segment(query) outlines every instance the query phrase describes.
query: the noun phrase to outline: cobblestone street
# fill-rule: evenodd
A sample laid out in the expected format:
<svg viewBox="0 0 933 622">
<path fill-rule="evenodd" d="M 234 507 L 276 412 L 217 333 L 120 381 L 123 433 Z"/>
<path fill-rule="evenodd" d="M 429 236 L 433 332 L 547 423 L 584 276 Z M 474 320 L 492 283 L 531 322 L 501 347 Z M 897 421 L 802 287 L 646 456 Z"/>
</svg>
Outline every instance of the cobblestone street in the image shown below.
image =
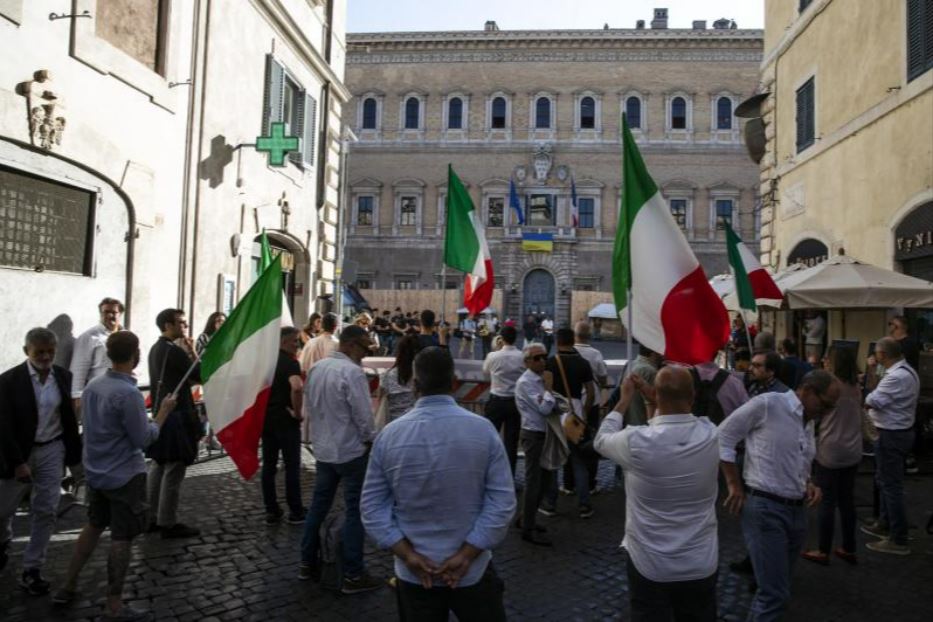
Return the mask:
<svg viewBox="0 0 933 622">
<path fill-rule="evenodd" d="M 258 481 L 243 482 L 225 457 L 193 466 L 183 489 L 183 519 L 203 530 L 198 539 L 165 541 L 150 535 L 137 539 L 125 593 L 134 604 L 151 609 L 160 622 L 206 620 L 396 620 L 393 592 L 387 588 L 371 594 L 344 597 L 295 580 L 301 527 L 264 524 Z M 495 564 L 506 585 L 506 605 L 511 620 L 627 620 L 628 614 L 624 553 L 618 549 L 623 527 L 624 497 L 621 487 L 614 487 L 612 466 L 604 461 L 599 475 L 603 491 L 592 499 L 597 516 L 589 520 L 578 519 L 573 498 L 561 496 L 558 517 L 544 520 L 556 544 L 552 550 L 523 544 L 514 529 L 495 554 Z M 801 561 L 795 569 L 792 604 L 787 621 L 824 621 L 927 620 L 933 603 L 930 587 L 933 577 L 933 539 L 919 528 L 913 532 L 912 555 L 905 558 L 878 555 L 866 550 L 860 533 L 860 565 L 852 568 L 836 560 L 828 569 Z M 11 622 L 50 620 L 92 620 L 99 614 L 106 583 L 106 537 L 86 569 L 80 585 L 82 595 L 72 610 L 55 611 L 48 597 L 30 598 L 15 585 L 28 523 L 19 515 L 11 562 L 0 578 L 0 619 Z M 750 599 L 746 579 L 729 571 L 727 564 L 744 554 L 737 520 L 720 516 L 720 615 L 723 620 L 744 620 Z M 63 518 L 50 549 L 46 572 L 54 587 L 60 585 L 84 511 L 75 506 Z M 933 505 L 930 476 L 913 476 L 906 481 L 912 524 L 924 525 Z M 392 557 L 384 552 L 367 551 L 370 572 L 389 577 Z M 860 517 L 870 513 L 870 476 L 861 474 L 858 483 Z M 313 478 L 313 460 L 306 458 L 303 487 L 307 504 Z"/>
</svg>

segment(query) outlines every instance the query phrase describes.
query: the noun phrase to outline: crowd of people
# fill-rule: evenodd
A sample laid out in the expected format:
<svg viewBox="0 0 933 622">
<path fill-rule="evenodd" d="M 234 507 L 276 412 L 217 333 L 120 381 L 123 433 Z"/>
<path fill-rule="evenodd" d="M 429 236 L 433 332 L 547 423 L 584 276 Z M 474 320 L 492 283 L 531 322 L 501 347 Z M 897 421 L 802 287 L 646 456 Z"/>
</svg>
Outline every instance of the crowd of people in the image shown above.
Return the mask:
<svg viewBox="0 0 933 622">
<path fill-rule="evenodd" d="M 545 519 L 556 514 L 560 494 L 575 498 L 579 520 L 591 519 L 599 459 L 615 462 L 626 492 L 624 539 L 633 619 L 716 620 L 719 555 L 716 502 L 740 516 L 748 557 L 731 565 L 754 575 L 750 620 L 779 620 L 790 598 L 791 573 L 797 558 L 827 566 L 833 556 L 851 565 L 859 562 L 853 489 L 864 440 L 872 441 L 879 503 L 876 521 L 861 526 L 872 552 L 902 556 L 910 553 L 903 486 L 907 457 L 914 447 L 917 398 L 916 348 L 901 317 L 892 318 L 890 335 L 878 340 L 862 373 L 854 349 L 834 345 L 819 361 L 800 359 L 795 341 L 739 327 L 730 370 L 712 361 L 687 368 L 641 345 L 619 379 L 612 379 L 587 322 L 555 328 L 550 318 L 529 316 L 521 328 L 526 343 L 518 349 L 519 326 L 467 318 L 452 328 L 427 309 L 413 317 L 398 310 L 357 316 L 343 327 L 335 314 L 313 315 L 302 329 L 284 326 L 262 431 L 261 491 L 266 522 L 302 525 L 298 580 L 321 582 L 325 569 L 336 572 L 336 587 L 346 595 L 381 589 L 387 582 L 366 570 L 365 536 L 395 556 L 394 587 L 402 620 L 443 620 L 451 610 L 459 620 L 505 620 L 504 585 L 492 562 L 492 551 L 513 527 L 528 546 L 553 547 Z M 80 574 L 106 528 L 111 531 L 105 620 L 140 620 L 148 615 L 122 603 L 133 538 L 145 533 L 167 539 L 195 537 L 200 531 L 178 520 L 184 476 L 209 430 L 190 390 L 199 380 L 199 356 L 226 318 L 222 313 L 211 314 L 201 335 L 193 341 L 182 309 L 165 309 L 154 319 L 161 335 L 148 351 L 149 409 L 133 373 L 142 356 L 138 337 L 120 326 L 123 304 L 109 297 L 99 304 L 100 323 L 78 337 L 70 362 L 56 365 L 57 336 L 47 328 L 34 328 L 25 335 L 25 361 L 0 375 L 0 570 L 8 563 L 14 512 L 29 490 L 31 534 L 23 555 L 19 585 L 32 596 L 51 592 L 42 570 L 54 527 L 65 469 L 87 486 L 88 521 L 75 544 L 67 575 L 52 600 L 63 607 L 75 602 Z M 468 334 L 491 342 L 481 368 L 490 378 L 490 395 L 481 417 L 459 406 L 453 397 L 456 377 L 451 338 Z M 310 442 L 317 467 L 309 508 L 303 504 L 300 483 L 302 437 Z M 375 397 L 361 362 L 376 353 L 394 355 L 394 364 L 381 375 Z M 804 552 L 807 507 L 819 506 L 818 548 Z M 275 494 L 280 455 L 284 468 L 286 513 Z M 835 512 L 840 513 L 841 544 L 834 547 Z M 521 449 L 524 486 L 515 485 Z M 331 511 L 341 486 L 344 507 Z"/>
</svg>

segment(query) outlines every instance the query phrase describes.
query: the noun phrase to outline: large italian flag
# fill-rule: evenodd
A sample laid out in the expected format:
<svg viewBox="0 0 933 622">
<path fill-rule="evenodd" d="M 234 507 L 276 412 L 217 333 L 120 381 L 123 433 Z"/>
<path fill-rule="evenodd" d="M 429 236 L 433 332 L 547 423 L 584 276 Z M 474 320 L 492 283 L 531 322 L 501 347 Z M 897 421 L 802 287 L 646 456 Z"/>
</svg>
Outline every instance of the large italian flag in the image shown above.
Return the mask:
<svg viewBox="0 0 933 622">
<path fill-rule="evenodd" d="M 219 440 L 236 465 L 244 478 L 250 479 L 258 469 L 258 448 L 279 350 L 282 308 L 282 283 L 281 257 L 277 257 L 263 272 L 210 341 L 202 356 L 201 371 L 205 405 L 209 420 Z"/>
<path fill-rule="evenodd" d="M 772 306 L 780 306 L 784 295 L 754 255 L 727 223 L 726 227 L 728 259 L 734 279 L 736 292 L 740 308 L 753 311 L 757 310 L 757 304 L 768 304 Z"/>
<path fill-rule="evenodd" d="M 709 361 L 729 338 L 729 320 L 727 310 L 710 285 L 699 263 L 648 172 L 623 115 L 622 201 L 613 254 L 613 295 L 620 318 L 636 340 L 673 362 L 692 364 Z M 631 305 L 632 320 L 629 326 L 629 305 Z"/>
<path fill-rule="evenodd" d="M 472 315 L 480 314 L 491 303 L 494 285 L 494 276 L 492 260 L 485 237 L 482 220 L 460 180 L 449 165 L 447 201 L 447 213 L 444 254 L 444 263 L 448 266 L 465 272 L 464 297 L 464 305 Z"/>
</svg>

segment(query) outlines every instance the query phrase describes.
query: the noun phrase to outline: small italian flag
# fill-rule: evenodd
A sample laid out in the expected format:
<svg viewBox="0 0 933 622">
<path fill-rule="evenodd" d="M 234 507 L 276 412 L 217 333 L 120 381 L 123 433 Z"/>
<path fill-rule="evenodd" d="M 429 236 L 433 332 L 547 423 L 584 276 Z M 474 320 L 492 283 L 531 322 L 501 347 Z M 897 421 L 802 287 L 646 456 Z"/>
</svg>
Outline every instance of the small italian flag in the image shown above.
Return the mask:
<svg viewBox="0 0 933 622">
<path fill-rule="evenodd" d="M 283 298 L 281 286 L 282 278 L 281 257 L 277 257 L 263 272 L 210 341 L 202 356 L 201 371 L 205 406 L 211 426 L 217 431 L 217 437 L 238 468 L 243 478 L 250 479 L 258 469 L 258 449 L 279 350 Z"/>
<path fill-rule="evenodd" d="M 735 289 L 740 308 L 753 311 L 757 310 L 757 304 L 768 304 L 772 306 L 780 306 L 783 296 L 781 291 L 768 273 L 730 226 L 726 224 L 728 258 L 735 283 Z"/>
<path fill-rule="evenodd" d="M 494 285 L 494 276 L 492 260 L 485 237 L 481 218 L 475 209 L 469 195 L 449 164 L 446 230 L 445 234 L 444 263 L 448 266 L 465 272 L 464 297 L 464 305 L 472 315 L 480 314 L 491 303 Z"/>
<path fill-rule="evenodd" d="M 729 338 L 729 320 L 727 310 L 708 282 L 699 263 L 648 172 L 623 115 L 622 203 L 613 253 L 613 295 L 620 318 L 636 340 L 673 362 L 693 364 L 709 361 Z M 632 306 L 632 326 L 628 325 L 628 305 Z"/>
</svg>

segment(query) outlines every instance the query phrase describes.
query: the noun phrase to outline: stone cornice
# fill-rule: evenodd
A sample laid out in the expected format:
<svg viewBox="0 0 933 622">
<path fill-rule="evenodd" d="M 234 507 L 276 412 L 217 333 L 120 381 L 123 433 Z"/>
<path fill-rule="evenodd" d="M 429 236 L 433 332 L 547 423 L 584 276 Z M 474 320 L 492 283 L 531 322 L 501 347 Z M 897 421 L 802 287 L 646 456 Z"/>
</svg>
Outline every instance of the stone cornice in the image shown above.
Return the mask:
<svg viewBox="0 0 933 622">
<path fill-rule="evenodd" d="M 739 41 L 748 41 L 763 45 L 763 29 L 719 30 L 666 29 L 662 30 L 612 29 L 600 30 L 521 30 L 486 32 L 482 31 L 381 32 L 377 33 L 347 33 L 348 52 L 364 46 L 397 47 L 421 46 L 428 49 L 451 46 L 496 47 L 535 46 L 557 43 L 563 45 L 569 43 L 575 46 L 589 43 L 652 42 L 677 41 L 680 45 L 686 42 Z"/>
</svg>

